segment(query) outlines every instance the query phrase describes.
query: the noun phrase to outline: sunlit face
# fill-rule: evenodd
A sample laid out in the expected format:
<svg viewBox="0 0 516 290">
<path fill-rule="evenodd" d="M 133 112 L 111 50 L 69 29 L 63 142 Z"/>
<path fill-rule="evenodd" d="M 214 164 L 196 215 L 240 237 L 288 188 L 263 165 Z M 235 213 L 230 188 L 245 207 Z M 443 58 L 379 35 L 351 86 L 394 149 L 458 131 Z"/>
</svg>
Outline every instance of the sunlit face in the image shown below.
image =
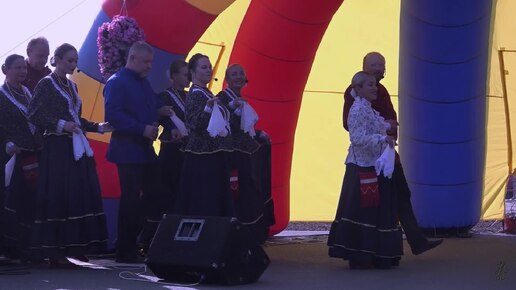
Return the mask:
<svg viewBox="0 0 516 290">
<path fill-rule="evenodd" d="M 6 79 L 9 81 L 16 83 L 20 83 L 24 81 L 27 75 L 27 65 L 24 59 L 20 57 L 21 58 L 17 58 L 7 70 L 6 75 Z"/>
<path fill-rule="evenodd" d="M 28 57 L 28 61 L 29 63 L 34 69 L 41 70 L 46 66 L 48 60 L 49 54 L 49 47 L 47 43 L 41 42 L 36 43 L 34 46 L 27 50 Z"/>
<path fill-rule="evenodd" d="M 377 84 L 376 79 L 372 76 L 366 79 L 362 85 L 359 85 L 355 87 L 354 88 L 358 96 L 362 97 L 371 102 L 377 99 Z"/>
<path fill-rule="evenodd" d="M 152 67 L 153 58 L 154 54 L 150 52 L 145 50 L 136 50 L 135 53 L 130 56 L 130 61 L 132 61 L 132 69 L 142 77 L 146 77 L 150 72 Z"/>
<path fill-rule="evenodd" d="M 246 85 L 247 78 L 244 70 L 240 65 L 236 65 L 231 67 L 227 70 L 226 77 L 226 81 L 230 89 L 240 89 Z"/>
<path fill-rule="evenodd" d="M 178 72 L 171 75 L 171 79 L 175 87 L 181 88 L 185 88 L 188 87 L 190 82 L 188 78 L 188 70 L 187 66 L 184 66 L 180 68 Z"/>
<path fill-rule="evenodd" d="M 55 56 L 56 67 L 56 71 L 57 70 L 65 74 L 73 74 L 77 66 L 78 58 L 78 54 L 76 50 L 72 49 L 67 51 L 63 57 L 63 58 L 58 57 L 60 56 Z"/>
<path fill-rule="evenodd" d="M 199 59 L 198 60 L 196 66 L 191 72 L 192 76 L 192 81 L 202 84 L 206 84 L 210 82 L 212 78 L 212 66 L 209 59 L 207 57 L 203 57 Z"/>
<path fill-rule="evenodd" d="M 371 54 L 365 59 L 364 64 L 364 70 L 375 77 L 377 81 L 379 81 L 384 78 L 385 72 L 385 61 L 384 57 L 379 54 Z"/>
</svg>

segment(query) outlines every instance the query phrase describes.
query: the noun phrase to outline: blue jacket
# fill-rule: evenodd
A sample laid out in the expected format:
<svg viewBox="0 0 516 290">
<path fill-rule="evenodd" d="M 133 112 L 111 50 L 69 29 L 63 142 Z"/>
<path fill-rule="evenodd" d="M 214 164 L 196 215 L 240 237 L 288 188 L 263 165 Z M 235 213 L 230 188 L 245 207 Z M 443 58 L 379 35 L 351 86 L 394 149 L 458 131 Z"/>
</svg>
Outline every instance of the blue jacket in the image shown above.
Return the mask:
<svg viewBox="0 0 516 290">
<path fill-rule="evenodd" d="M 158 108 L 163 105 L 159 97 L 153 90 L 148 80 L 139 76 L 136 72 L 126 68 L 123 68 L 108 79 L 104 88 L 105 112 L 105 120 L 111 124 L 115 130 L 112 134 L 107 153 L 107 159 L 112 162 L 119 164 L 137 164 L 153 162 L 157 161 L 157 156 L 152 146 L 153 141 L 143 136 L 144 131 L 146 126 L 154 123 L 158 123 Z M 167 130 L 172 129 L 172 122 L 165 124 Z"/>
</svg>

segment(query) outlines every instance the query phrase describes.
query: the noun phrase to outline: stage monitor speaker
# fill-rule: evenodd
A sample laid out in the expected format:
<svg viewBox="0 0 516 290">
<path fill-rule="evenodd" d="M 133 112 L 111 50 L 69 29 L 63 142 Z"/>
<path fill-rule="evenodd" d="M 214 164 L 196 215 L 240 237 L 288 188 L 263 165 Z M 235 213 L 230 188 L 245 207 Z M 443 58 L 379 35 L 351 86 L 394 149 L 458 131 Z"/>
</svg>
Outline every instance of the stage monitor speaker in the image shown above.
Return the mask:
<svg viewBox="0 0 516 290">
<path fill-rule="evenodd" d="M 235 219 L 227 217 L 208 217 L 169 215 L 165 215 L 159 226 L 148 251 L 146 264 L 158 278 L 171 281 L 194 282 L 230 285 L 251 283 L 257 281 L 269 264 L 270 260 L 260 245 L 253 244 L 248 229 Z"/>
</svg>

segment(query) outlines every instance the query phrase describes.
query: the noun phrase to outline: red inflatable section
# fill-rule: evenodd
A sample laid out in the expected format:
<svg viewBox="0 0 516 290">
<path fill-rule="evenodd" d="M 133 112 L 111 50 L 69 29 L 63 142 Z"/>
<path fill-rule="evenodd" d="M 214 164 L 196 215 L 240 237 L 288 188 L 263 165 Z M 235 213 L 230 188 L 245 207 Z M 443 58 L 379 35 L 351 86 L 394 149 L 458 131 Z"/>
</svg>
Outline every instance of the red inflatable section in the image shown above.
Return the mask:
<svg viewBox="0 0 516 290">
<path fill-rule="evenodd" d="M 257 127 L 269 133 L 273 142 L 272 153 L 273 162 L 272 175 L 273 196 L 275 205 L 276 224 L 272 229 L 272 234 L 277 233 L 286 228 L 289 220 L 289 196 L 291 165 L 295 131 L 303 92 L 319 44 L 334 14 L 344 0 L 309 1 L 289 0 L 263 0 L 252 1 L 238 33 L 229 63 L 241 63 L 245 68 L 250 81 L 245 93 L 261 117 Z"/>
<path fill-rule="evenodd" d="M 126 0 L 126 4 L 128 15 L 136 19 L 139 25 L 143 28 L 146 35 L 146 40 L 154 46 L 168 52 L 176 54 L 187 55 L 192 48 L 212 22 L 216 19 L 217 15 L 212 15 L 202 11 L 182 0 Z M 116 15 L 120 14 L 123 1 L 119 0 L 106 0 L 102 7 L 103 11 L 111 18 Z"/>
<path fill-rule="evenodd" d="M 217 15 L 210 14 L 205 12 L 183 0 L 105 0 L 102 6 L 102 10 L 110 19 L 116 15 L 127 12 L 127 15 L 136 19 L 138 23 L 144 30 L 147 40 L 151 45 L 171 54 L 182 55 L 186 56 L 209 26 L 215 20 Z M 90 143 L 95 153 L 96 164 L 102 191 L 103 198 L 118 198 L 120 195 L 120 189 L 116 165 L 107 161 L 105 157 L 108 147 L 108 143 L 97 141 L 90 139 Z M 226 9 L 232 2 L 220 2 L 218 6 L 220 12 Z M 122 7 L 124 1 L 126 5 L 123 10 Z M 96 62 L 96 58 L 90 60 Z"/>
<path fill-rule="evenodd" d="M 94 158 L 96 162 L 96 168 L 98 173 L 98 176 L 102 191 L 102 198 L 120 198 L 120 189 L 117 168 L 115 164 L 107 161 L 105 156 L 108 148 L 108 143 L 103 142 L 90 139 L 89 140 L 90 145 L 94 152 Z"/>
</svg>

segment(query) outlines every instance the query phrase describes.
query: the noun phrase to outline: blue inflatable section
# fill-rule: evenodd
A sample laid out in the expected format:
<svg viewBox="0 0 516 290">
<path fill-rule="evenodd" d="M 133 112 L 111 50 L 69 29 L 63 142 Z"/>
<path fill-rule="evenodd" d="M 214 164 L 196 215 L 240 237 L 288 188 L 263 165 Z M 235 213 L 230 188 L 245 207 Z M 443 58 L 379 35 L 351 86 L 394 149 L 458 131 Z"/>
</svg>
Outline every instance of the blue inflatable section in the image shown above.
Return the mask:
<svg viewBox="0 0 516 290">
<path fill-rule="evenodd" d="M 483 0 L 402 0 L 400 19 L 399 94 L 400 138 L 400 150 L 402 162 L 409 186 L 412 191 L 412 203 L 420 226 L 427 229 L 447 229 L 468 228 L 476 224 L 480 217 L 483 182 L 483 171 L 485 160 L 485 137 L 486 87 L 491 8 L 492 2 Z"/>
<path fill-rule="evenodd" d="M 84 42 L 80 49 L 78 67 L 81 71 L 90 77 L 100 82 L 105 83 L 105 81 L 102 76 L 100 70 L 97 60 L 98 56 L 97 38 L 98 28 L 105 22 L 110 22 L 111 20 L 105 12 L 100 11 L 93 23 L 92 27 L 88 33 Z M 170 84 L 166 72 L 173 61 L 177 59 L 185 59 L 186 55 L 172 54 L 155 47 L 154 47 L 154 54 L 153 67 L 149 76 L 148 77 L 154 90 L 159 93 L 170 86 Z"/>
<path fill-rule="evenodd" d="M 97 40 L 98 28 L 105 22 L 109 22 L 111 19 L 102 11 L 100 11 L 93 23 L 79 51 L 78 68 L 85 74 L 101 83 L 105 82 L 100 72 L 100 68 L 98 64 L 98 53 Z"/>
</svg>

